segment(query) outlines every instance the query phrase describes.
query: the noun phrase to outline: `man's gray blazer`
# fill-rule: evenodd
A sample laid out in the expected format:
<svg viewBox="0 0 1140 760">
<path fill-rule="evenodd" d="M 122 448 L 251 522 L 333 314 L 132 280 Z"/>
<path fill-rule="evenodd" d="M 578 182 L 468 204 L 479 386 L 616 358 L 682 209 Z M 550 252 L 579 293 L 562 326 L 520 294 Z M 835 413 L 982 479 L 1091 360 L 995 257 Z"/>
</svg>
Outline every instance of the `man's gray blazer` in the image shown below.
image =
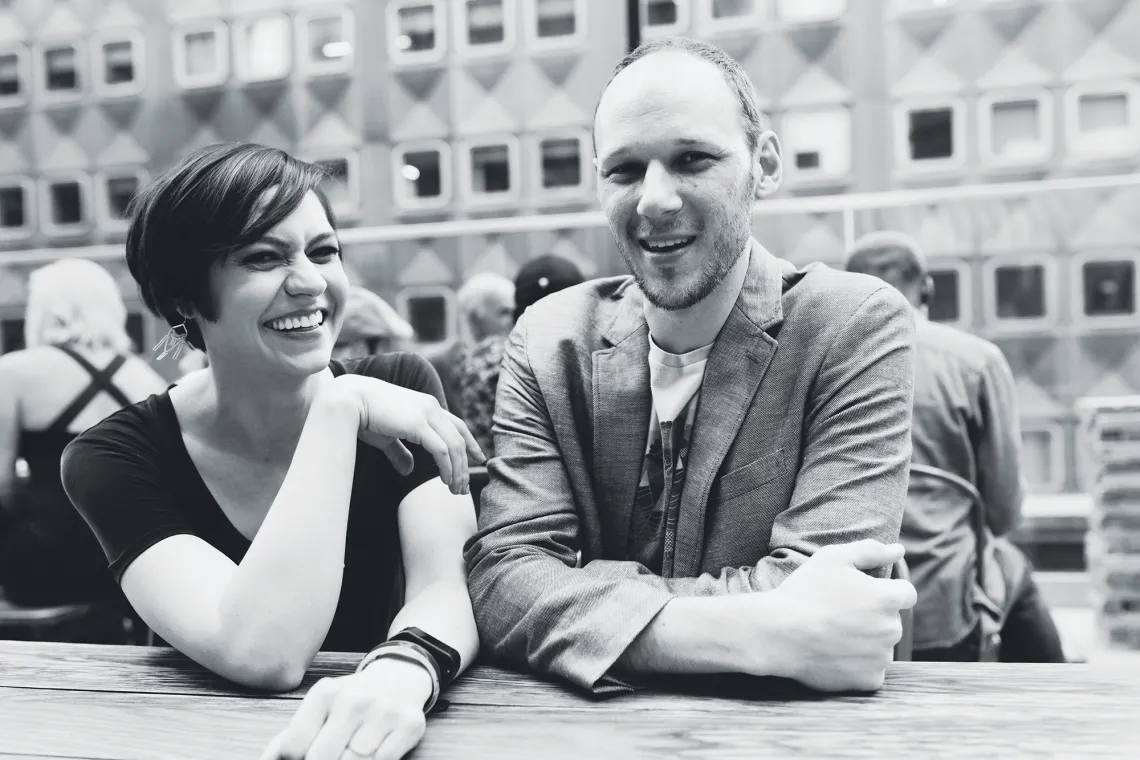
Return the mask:
<svg viewBox="0 0 1140 760">
<path fill-rule="evenodd" d="M 549 296 L 527 310 L 510 336 L 499 380 L 494 427 L 496 457 L 488 465 L 490 480 L 482 495 L 479 531 L 466 545 L 470 589 L 484 654 L 601 692 L 628 688 L 609 671 L 621 654 L 673 596 L 729 594 L 773 589 L 821 546 L 869 538 L 892 544 L 898 540 L 907 487 L 913 390 L 914 317 L 902 295 L 878 279 L 812 265 L 800 271 L 753 243 L 747 280 L 707 360 L 672 553 L 664 558 L 661 578 L 625 557 L 631 515 L 651 418 L 648 330 L 641 291 L 630 277 L 596 280 Z"/>
</svg>

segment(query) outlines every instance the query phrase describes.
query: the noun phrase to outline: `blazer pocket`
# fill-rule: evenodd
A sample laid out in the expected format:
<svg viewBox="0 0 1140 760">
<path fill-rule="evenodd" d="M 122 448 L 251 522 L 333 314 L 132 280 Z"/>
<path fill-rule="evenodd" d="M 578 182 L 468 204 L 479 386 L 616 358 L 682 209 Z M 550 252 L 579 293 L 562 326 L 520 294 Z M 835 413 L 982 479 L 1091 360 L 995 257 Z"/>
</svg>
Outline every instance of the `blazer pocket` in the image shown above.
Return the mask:
<svg viewBox="0 0 1140 760">
<path fill-rule="evenodd" d="M 783 450 L 777 449 L 747 464 L 721 476 L 719 483 L 719 500 L 723 502 L 758 488 L 787 472 Z"/>
</svg>

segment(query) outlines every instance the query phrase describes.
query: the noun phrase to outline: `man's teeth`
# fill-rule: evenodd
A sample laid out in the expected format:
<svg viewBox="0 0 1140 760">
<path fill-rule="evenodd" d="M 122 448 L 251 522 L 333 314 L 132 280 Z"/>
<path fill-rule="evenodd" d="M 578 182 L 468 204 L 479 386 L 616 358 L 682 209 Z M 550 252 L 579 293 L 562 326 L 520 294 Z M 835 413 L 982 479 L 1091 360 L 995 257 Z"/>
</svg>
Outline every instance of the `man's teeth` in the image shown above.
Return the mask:
<svg viewBox="0 0 1140 760">
<path fill-rule="evenodd" d="M 314 327 L 323 323 L 323 312 L 317 311 L 311 314 L 299 316 L 288 317 L 271 320 L 268 324 L 271 329 L 282 331 Z"/>
<path fill-rule="evenodd" d="M 660 241 L 646 241 L 646 246 L 652 250 L 663 250 L 678 247 L 688 242 L 692 238 L 679 238 Z"/>
</svg>

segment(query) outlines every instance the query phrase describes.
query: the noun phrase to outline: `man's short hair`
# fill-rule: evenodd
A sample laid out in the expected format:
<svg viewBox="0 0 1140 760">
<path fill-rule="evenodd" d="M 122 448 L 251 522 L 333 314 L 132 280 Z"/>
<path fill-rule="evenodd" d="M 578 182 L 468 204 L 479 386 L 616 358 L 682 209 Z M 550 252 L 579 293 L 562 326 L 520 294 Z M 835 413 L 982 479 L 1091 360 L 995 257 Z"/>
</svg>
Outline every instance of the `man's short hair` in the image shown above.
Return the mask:
<svg viewBox="0 0 1140 760">
<path fill-rule="evenodd" d="M 738 102 L 750 152 L 754 153 L 758 147 L 762 133 L 769 128 L 770 122 L 760 108 L 758 96 L 754 83 L 738 62 L 722 49 L 705 42 L 682 36 L 668 36 L 647 41 L 628 54 L 616 65 L 599 98 L 595 110 L 595 124 L 598 108 L 606 91 L 617 76 L 635 62 L 653 53 L 667 50 L 684 52 L 717 66 L 721 71 Z M 596 153 L 596 137 L 593 145 Z"/>
<path fill-rule="evenodd" d="M 899 267 L 898 271 L 909 282 L 917 282 L 927 274 L 927 266 L 925 253 L 918 241 L 909 235 L 897 231 L 883 230 L 869 233 L 858 239 L 845 255 L 844 268 L 849 270 L 857 257 L 863 254 L 875 251 L 895 250 L 899 252 L 895 262 Z"/>
</svg>

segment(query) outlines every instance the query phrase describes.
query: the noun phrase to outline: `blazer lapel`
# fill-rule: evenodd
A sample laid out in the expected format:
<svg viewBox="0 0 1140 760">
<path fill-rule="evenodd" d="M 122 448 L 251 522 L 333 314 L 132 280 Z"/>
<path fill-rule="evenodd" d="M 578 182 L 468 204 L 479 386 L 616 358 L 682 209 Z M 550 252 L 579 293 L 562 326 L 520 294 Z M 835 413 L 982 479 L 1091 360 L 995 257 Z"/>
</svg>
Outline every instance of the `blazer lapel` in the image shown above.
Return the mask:
<svg viewBox="0 0 1140 760">
<path fill-rule="evenodd" d="M 626 559 L 630 516 L 641 472 L 651 413 L 651 394 L 648 361 L 648 332 L 637 289 L 630 287 L 626 292 L 617 318 L 604 337 L 614 347 L 597 351 L 593 354 L 593 435 L 595 482 L 599 485 L 596 494 L 603 534 L 603 548 L 607 559 Z"/>
<path fill-rule="evenodd" d="M 706 507 L 711 488 L 726 455 L 735 439 L 777 348 L 777 342 L 765 331 L 782 321 L 782 266 L 754 240 L 748 275 L 736 304 L 716 340 L 709 357 L 701 389 L 697 416 L 692 434 L 679 513 L 673 562 L 662 569 L 670 577 L 694 577 L 699 573 L 703 556 Z"/>
</svg>

